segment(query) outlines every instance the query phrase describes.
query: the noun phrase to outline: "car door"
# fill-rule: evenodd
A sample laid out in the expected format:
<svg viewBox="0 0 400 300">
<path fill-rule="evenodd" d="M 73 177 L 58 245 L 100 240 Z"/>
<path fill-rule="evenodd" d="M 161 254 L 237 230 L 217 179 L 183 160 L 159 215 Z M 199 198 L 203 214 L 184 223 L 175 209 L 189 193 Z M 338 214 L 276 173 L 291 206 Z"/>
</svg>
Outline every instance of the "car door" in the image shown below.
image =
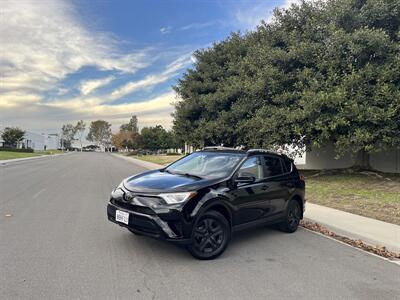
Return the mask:
<svg viewBox="0 0 400 300">
<path fill-rule="evenodd" d="M 232 197 L 232 203 L 234 208 L 233 221 L 234 225 L 238 225 L 260 219 L 265 217 L 268 206 L 268 195 L 265 183 L 263 181 L 264 177 L 262 163 L 262 156 L 253 156 L 246 159 L 242 164 L 233 177 L 233 182 L 237 178 L 243 176 L 247 177 L 251 176 L 255 178 L 255 181 L 251 183 L 234 183 L 234 187 L 231 189 L 230 193 Z"/>
<path fill-rule="evenodd" d="M 263 155 L 262 159 L 264 179 L 263 181 L 265 186 L 265 188 L 268 193 L 268 207 L 267 216 L 270 217 L 283 213 L 285 208 L 285 203 L 288 199 L 290 195 L 288 184 L 289 184 L 290 179 L 284 165 L 282 160 L 279 156 L 271 155 Z"/>
</svg>

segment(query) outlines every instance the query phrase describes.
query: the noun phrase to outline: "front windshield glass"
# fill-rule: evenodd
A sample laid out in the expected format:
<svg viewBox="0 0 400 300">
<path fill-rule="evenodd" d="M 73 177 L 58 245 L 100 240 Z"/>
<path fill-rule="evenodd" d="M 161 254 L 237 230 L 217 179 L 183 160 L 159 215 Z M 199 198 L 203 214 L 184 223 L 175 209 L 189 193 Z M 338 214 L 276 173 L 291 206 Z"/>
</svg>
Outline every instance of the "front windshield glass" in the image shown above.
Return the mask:
<svg viewBox="0 0 400 300">
<path fill-rule="evenodd" d="M 182 174 L 208 178 L 215 178 L 228 176 L 232 172 L 235 167 L 244 156 L 244 154 L 240 153 L 232 153 L 210 152 L 196 152 L 189 155 L 174 163 L 164 170 L 167 172 L 178 174 Z"/>
</svg>

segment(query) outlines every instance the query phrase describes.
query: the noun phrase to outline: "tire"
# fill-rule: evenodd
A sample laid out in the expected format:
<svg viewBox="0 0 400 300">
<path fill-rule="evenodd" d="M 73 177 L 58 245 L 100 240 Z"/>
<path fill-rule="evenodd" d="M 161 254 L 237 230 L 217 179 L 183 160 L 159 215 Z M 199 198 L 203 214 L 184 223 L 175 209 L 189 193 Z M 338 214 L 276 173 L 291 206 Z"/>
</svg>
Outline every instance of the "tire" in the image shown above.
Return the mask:
<svg viewBox="0 0 400 300">
<path fill-rule="evenodd" d="M 201 260 L 210 260 L 216 258 L 224 252 L 231 238 L 231 230 L 230 225 L 225 217 L 217 211 L 211 210 L 206 212 L 201 216 L 198 219 L 193 227 L 191 237 L 191 244 L 187 246 L 187 249 L 191 254 L 194 257 Z"/>
<path fill-rule="evenodd" d="M 127 228 L 129 231 L 135 235 L 140 236 L 142 236 L 142 234 L 135 232 L 129 228 Z"/>
<path fill-rule="evenodd" d="M 295 200 L 290 200 L 290 201 L 287 208 L 285 219 L 285 221 L 280 224 L 280 229 L 285 232 L 290 233 L 292 233 L 296 231 L 299 225 L 301 218 L 301 209 L 299 203 Z"/>
</svg>

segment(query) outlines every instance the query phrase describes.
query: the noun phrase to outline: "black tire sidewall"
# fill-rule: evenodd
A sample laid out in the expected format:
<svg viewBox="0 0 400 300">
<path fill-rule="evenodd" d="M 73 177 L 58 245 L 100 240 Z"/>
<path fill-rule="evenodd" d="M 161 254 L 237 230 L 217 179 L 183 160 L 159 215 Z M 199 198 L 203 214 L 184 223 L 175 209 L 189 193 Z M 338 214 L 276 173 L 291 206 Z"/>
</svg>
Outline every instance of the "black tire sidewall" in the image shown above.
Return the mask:
<svg viewBox="0 0 400 300">
<path fill-rule="evenodd" d="M 293 206 L 297 206 L 300 211 L 300 206 L 298 202 L 297 201 L 292 199 L 288 204 L 285 220 L 281 225 L 281 230 L 286 231 L 284 232 L 292 233 L 296 231 L 299 225 L 299 222 L 295 228 L 294 228 L 289 225 L 289 213 Z"/>
<path fill-rule="evenodd" d="M 231 230 L 230 225 L 227 219 L 220 213 L 214 210 L 209 210 L 204 213 L 198 217 L 192 229 L 191 239 L 191 243 L 187 247 L 188 251 L 196 258 L 202 260 L 210 260 L 215 258 L 219 256 L 224 252 L 228 245 L 231 237 Z M 223 228 L 224 232 L 225 239 L 224 239 L 222 247 L 217 250 L 216 252 L 209 255 L 200 252 L 195 248 L 193 238 L 193 234 L 195 229 L 200 221 L 205 218 L 211 218 L 219 222 Z"/>
</svg>

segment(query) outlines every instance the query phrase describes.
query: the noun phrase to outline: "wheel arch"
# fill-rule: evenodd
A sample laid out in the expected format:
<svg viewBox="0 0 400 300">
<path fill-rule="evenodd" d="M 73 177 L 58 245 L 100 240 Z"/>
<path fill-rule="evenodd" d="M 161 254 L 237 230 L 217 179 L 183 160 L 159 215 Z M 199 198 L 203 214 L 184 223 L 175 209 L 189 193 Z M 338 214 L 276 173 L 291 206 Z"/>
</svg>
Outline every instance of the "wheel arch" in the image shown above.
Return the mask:
<svg viewBox="0 0 400 300">
<path fill-rule="evenodd" d="M 225 205 L 218 203 L 216 204 L 210 205 L 205 211 L 215 210 L 216 211 L 222 214 L 226 219 L 232 228 L 232 216 L 231 212 Z"/>
</svg>

